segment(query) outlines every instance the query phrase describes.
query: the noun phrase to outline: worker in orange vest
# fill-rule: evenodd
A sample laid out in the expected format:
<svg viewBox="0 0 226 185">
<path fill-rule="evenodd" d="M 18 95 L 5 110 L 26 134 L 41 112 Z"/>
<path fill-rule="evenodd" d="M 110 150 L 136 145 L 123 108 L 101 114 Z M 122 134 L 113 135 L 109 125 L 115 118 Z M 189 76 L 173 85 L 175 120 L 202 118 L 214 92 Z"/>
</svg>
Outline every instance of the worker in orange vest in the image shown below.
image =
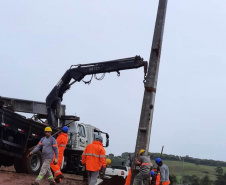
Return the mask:
<svg viewBox="0 0 226 185">
<path fill-rule="evenodd" d="M 160 185 L 160 173 L 157 169 L 153 169 L 151 172 L 152 181 L 151 182 L 152 185 Z"/>
<path fill-rule="evenodd" d="M 86 147 L 82 155 L 82 164 L 86 166 L 86 168 L 88 176 L 88 184 L 90 185 L 94 185 L 96 184 L 100 169 L 101 171 L 101 172 L 105 170 L 106 166 L 106 160 L 105 155 L 106 153 L 102 143 L 103 141 L 103 139 L 101 135 L 97 135 L 94 141 Z"/>
<path fill-rule="evenodd" d="M 126 180 L 125 185 L 130 185 L 131 177 L 132 173 L 131 175 L 132 171 L 131 173 L 131 167 L 130 169 L 127 176 Z"/>
<path fill-rule="evenodd" d="M 65 125 L 62 129 L 61 133 L 58 136 L 56 140 L 57 142 L 59 152 L 58 161 L 57 165 L 54 165 L 52 161 L 51 166 L 51 168 L 54 174 L 54 177 L 55 181 L 59 183 L 64 177 L 63 173 L 61 171 L 61 167 L 63 160 L 64 155 L 64 151 L 66 147 L 68 140 L 68 136 L 67 131 L 68 133 L 68 127 L 66 126 Z"/>
<path fill-rule="evenodd" d="M 160 185 L 168 185 L 170 184 L 169 175 L 169 169 L 167 165 L 163 163 L 161 158 L 157 158 L 155 161 L 159 168 L 160 174 Z"/>
<path fill-rule="evenodd" d="M 131 157 L 130 155 L 130 161 L 129 166 L 130 168 L 127 176 L 126 179 L 125 185 L 130 185 L 130 184 L 132 173 L 131 166 L 132 168 L 132 162 L 134 158 L 133 154 Z"/>
</svg>

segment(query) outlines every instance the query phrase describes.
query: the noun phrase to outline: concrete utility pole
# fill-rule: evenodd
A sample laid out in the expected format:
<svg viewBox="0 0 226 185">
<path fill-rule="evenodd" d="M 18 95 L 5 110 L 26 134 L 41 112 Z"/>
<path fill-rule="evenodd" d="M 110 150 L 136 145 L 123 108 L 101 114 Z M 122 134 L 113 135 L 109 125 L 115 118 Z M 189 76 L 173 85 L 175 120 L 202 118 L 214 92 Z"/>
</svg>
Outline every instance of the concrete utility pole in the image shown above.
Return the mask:
<svg viewBox="0 0 226 185">
<path fill-rule="evenodd" d="M 167 5 L 167 0 L 159 0 L 158 12 L 157 15 L 154 33 L 151 51 L 149 62 L 148 72 L 145 84 L 145 89 L 144 93 L 142 109 L 140 119 L 138 130 L 136 145 L 135 151 L 135 155 L 134 160 L 132 166 L 132 176 L 131 180 L 130 185 L 133 185 L 133 181 L 135 174 L 133 169 L 135 168 L 135 158 L 137 155 L 140 149 L 145 149 L 146 153 L 148 153 L 149 149 L 150 138 L 151 132 L 153 115 L 155 98 L 156 89 L 157 85 L 158 73 L 160 61 L 161 49 L 162 45 L 163 35 L 165 20 Z"/>
</svg>

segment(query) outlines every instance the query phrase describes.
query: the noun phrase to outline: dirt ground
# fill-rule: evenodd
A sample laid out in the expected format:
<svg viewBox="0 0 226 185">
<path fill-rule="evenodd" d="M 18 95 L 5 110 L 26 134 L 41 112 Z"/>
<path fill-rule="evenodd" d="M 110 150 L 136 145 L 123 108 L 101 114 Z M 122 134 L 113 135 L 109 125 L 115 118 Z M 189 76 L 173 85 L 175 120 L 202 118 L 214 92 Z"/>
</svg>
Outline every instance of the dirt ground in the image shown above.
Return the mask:
<svg viewBox="0 0 226 185">
<path fill-rule="evenodd" d="M 0 185 L 29 185 L 34 181 L 37 176 L 28 174 L 18 173 L 15 172 L 14 167 L 1 167 L 0 170 Z M 85 184 L 82 180 L 82 178 L 83 177 L 72 174 L 65 174 L 65 178 L 61 181 L 60 185 L 85 185 Z M 43 179 L 40 185 L 49 185 L 48 181 Z"/>
</svg>

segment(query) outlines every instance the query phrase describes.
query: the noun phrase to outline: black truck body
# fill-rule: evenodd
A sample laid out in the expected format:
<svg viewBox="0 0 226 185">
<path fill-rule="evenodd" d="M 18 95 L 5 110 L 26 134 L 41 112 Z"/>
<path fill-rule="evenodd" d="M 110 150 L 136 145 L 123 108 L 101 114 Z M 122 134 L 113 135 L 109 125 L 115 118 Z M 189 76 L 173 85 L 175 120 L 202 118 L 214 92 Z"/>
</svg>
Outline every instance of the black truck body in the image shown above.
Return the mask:
<svg viewBox="0 0 226 185">
<path fill-rule="evenodd" d="M 42 123 L 38 120 L 37 121 L 33 119 L 28 119 L 22 115 L 16 113 L 8 107 L 1 106 L 0 109 L 0 165 L 9 166 L 14 165 L 16 171 L 18 172 L 31 173 L 36 174 L 39 172 L 42 162 L 41 152 L 38 152 L 29 157 L 27 155 L 38 143 L 43 136 L 44 138 L 44 130 L 47 125 L 48 124 Z M 81 152 L 77 152 L 71 149 L 70 145 L 68 145 L 65 152 L 68 154 L 67 160 L 74 159 L 76 160 L 72 162 L 70 161 L 67 162 L 68 166 L 66 169 L 76 172 L 80 172 L 81 168 L 79 164 L 80 159 L 77 159 L 81 156 Z M 78 121 L 80 119 L 75 116 L 61 116 L 66 119 L 70 122 Z M 56 137 L 60 129 L 55 127 L 52 127 L 53 133 Z M 71 167 L 70 163 L 76 164 L 77 166 Z M 5 102 L 1 98 L 0 101 Z M 66 121 L 65 119 L 61 121 Z"/>
</svg>

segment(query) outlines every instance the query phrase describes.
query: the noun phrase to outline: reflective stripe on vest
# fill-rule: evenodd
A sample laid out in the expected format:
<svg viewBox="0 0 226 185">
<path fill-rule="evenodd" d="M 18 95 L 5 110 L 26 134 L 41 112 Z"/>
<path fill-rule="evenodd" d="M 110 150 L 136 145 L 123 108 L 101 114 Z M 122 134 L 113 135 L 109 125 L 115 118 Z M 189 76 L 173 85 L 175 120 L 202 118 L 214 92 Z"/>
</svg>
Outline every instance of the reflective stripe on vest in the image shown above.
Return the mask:
<svg viewBox="0 0 226 185">
<path fill-rule="evenodd" d="M 61 144 L 58 146 L 65 147 L 66 147 L 66 145 Z"/>
<path fill-rule="evenodd" d="M 89 153 L 84 154 L 83 152 L 83 155 L 88 156 L 92 156 L 100 158 L 104 157 L 105 159 L 105 155 L 100 155 Z"/>
<path fill-rule="evenodd" d="M 142 163 L 141 166 L 148 165 L 146 166 L 151 166 L 151 164 L 149 163 Z"/>
<path fill-rule="evenodd" d="M 59 171 L 57 171 L 53 174 L 56 174 L 62 171 L 57 170 Z"/>
</svg>

